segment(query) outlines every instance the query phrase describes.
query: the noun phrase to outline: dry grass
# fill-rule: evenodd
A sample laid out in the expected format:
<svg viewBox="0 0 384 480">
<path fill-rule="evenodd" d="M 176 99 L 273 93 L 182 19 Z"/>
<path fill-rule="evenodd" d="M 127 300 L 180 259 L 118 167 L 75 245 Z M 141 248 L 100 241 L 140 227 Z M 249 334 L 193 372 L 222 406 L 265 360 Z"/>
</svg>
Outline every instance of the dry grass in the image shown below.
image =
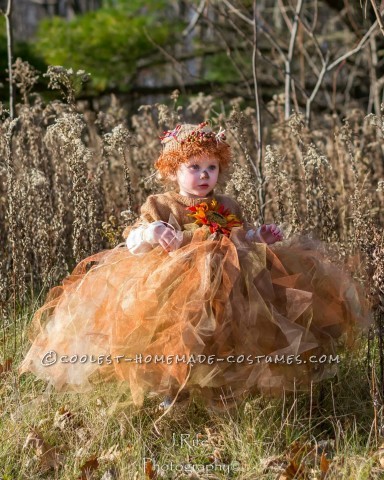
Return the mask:
<svg viewBox="0 0 384 480">
<path fill-rule="evenodd" d="M 26 375 L 19 381 L 13 367 L 0 375 L 1 402 L 0 429 L 3 440 L 0 449 L 0 475 L 2 479 L 47 478 L 86 478 L 84 466 L 88 460 L 92 478 L 145 478 L 142 460 L 145 456 L 160 464 L 200 463 L 210 465 L 240 463 L 239 473 L 180 476 L 168 474 L 157 478 L 328 478 L 379 478 L 383 473 L 381 468 L 382 410 L 380 377 L 384 369 L 383 322 L 384 318 L 383 173 L 383 145 L 384 125 L 382 119 L 351 109 L 345 122 L 327 115 L 309 131 L 299 115 L 266 127 L 264 135 L 268 145 L 262 165 L 255 168 L 256 151 L 254 110 L 241 110 L 236 100 L 229 112 L 210 96 L 199 95 L 182 108 L 176 92 L 167 105 L 142 106 L 129 120 L 115 98 L 103 112 L 91 113 L 75 102 L 75 95 L 86 74 L 53 67 L 48 72 L 52 87 L 60 89 L 66 101 L 45 102 L 38 96 L 30 93 L 37 75 L 26 63 L 16 62 L 14 74 L 24 102 L 17 109 L 17 118 L 11 122 L 4 108 L 0 110 L 0 243 L 5 246 L 0 256 L 0 302 L 3 330 L 1 338 L 1 368 L 8 370 L 6 359 L 11 358 L 16 366 L 27 347 L 26 328 L 33 311 L 42 303 L 47 288 L 60 282 L 77 261 L 90 254 L 119 244 L 124 226 L 135 220 L 138 209 L 148 195 L 162 190 L 153 176 L 153 164 L 159 152 L 158 134 L 183 119 L 197 121 L 208 118 L 226 129 L 236 160 L 233 174 L 224 191 L 237 197 L 250 222 L 277 221 L 284 225 L 286 233 L 309 232 L 328 242 L 334 254 L 340 261 L 362 251 L 364 261 L 355 274 L 365 285 L 374 304 L 376 326 L 360 359 L 345 359 L 340 380 L 315 388 L 311 395 L 299 395 L 283 400 L 251 399 L 236 412 L 218 416 L 196 405 L 164 417 L 159 424 L 160 438 L 152 426 L 159 414 L 152 399 L 141 412 L 124 406 L 124 398 L 109 388 L 85 396 L 45 393 L 45 385 Z M 198 434 L 207 442 L 195 448 L 172 448 L 170 434 Z M 152 463 L 147 464 L 147 478 L 156 478 Z"/>
<path fill-rule="evenodd" d="M 219 414 L 205 409 L 196 397 L 189 405 L 176 406 L 159 421 L 158 399 L 147 399 L 142 409 L 135 409 L 129 402 L 129 396 L 113 385 L 100 386 L 89 394 L 57 394 L 31 375 L 24 375 L 20 380 L 12 368 L 1 375 L 0 432 L 3 440 L 0 445 L 0 474 L 2 479 L 109 479 L 231 479 L 361 479 L 381 478 L 383 454 L 380 448 L 382 433 L 377 429 L 381 422 L 381 410 L 377 409 L 379 424 L 375 425 L 375 414 L 364 361 L 343 355 L 339 378 L 315 386 L 309 394 L 296 393 L 281 399 L 261 397 L 250 398 L 236 409 Z M 20 334 L 21 338 L 33 309 L 20 314 Z M 6 348 L 9 353 L 14 352 L 12 342 L 7 342 Z M 18 362 L 22 354 L 20 347 L 13 361 Z M 197 472 L 191 474 L 191 464 Z M 181 476 L 176 469 L 185 471 Z"/>
<path fill-rule="evenodd" d="M 158 134 L 185 118 L 197 121 L 206 118 L 225 127 L 234 152 L 234 172 L 225 190 L 239 199 L 249 220 L 255 222 L 274 220 L 290 226 L 289 231 L 313 232 L 319 237 L 334 244 L 344 255 L 363 249 L 371 260 L 383 220 L 383 190 L 379 183 L 383 175 L 383 121 L 373 115 L 366 117 L 354 109 L 343 124 L 335 117 L 325 117 L 316 129 L 308 130 L 299 114 L 292 115 L 290 121 L 269 125 L 264 134 L 268 144 L 263 165 L 255 167 L 256 151 L 254 109 L 240 110 L 239 102 L 233 102 L 232 111 L 217 113 L 218 105 L 211 97 L 200 94 L 184 107 L 178 106 L 178 94 L 173 94 L 169 105 L 142 106 L 129 120 L 129 131 L 125 114 L 114 97 L 106 110 L 95 114 L 74 103 L 79 84 L 87 79 L 84 71 L 75 73 L 59 67 L 50 67 L 47 73 L 52 88 L 59 89 L 66 100 L 46 103 L 38 96 L 30 93 L 37 74 L 25 63 L 17 61 L 13 72 L 25 103 L 18 106 L 16 120 L 10 121 L 3 109 L 1 117 L 0 153 L 3 160 L 0 172 L 0 239 L 7 249 L 1 259 L 0 297 L 3 303 L 13 295 L 20 300 L 30 291 L 32 281 L 35 288 L 56 284 L 73 265 L 85 256 L 118 243 L 123 225 L 134 221 L 138 208 L 149 194 L 161 191 L 162 187 L 153 176 L 153 164 L 159 153 Z"/>
</svg>

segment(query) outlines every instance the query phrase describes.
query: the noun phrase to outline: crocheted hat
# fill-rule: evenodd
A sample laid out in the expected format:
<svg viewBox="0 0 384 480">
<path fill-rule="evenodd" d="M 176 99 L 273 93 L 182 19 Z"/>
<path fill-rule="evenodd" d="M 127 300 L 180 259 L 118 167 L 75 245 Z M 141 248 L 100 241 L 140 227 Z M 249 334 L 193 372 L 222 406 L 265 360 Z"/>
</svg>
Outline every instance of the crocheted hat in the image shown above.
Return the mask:
<svg viewBox="0 0 384 480">
<path fill-rule="evenodd" d="M 161 137 L 161 142 L 163 146 L 163 152 L 155 163 L 155 168 L 164 176 L 174 175 L 180 164 L 187 162 L 189 158 L 206 156 L 218 158 L 220 169 L 227 168 L 231 160 L 231 152 L 229 144 L 225 141 L 226 137 L 224 131 L 220 128 L 219 133 L 214 133 L 206 121 L 197 125 L 191 124 L 178 124 L 173 130 L 165 131 Z"/>
</svg>

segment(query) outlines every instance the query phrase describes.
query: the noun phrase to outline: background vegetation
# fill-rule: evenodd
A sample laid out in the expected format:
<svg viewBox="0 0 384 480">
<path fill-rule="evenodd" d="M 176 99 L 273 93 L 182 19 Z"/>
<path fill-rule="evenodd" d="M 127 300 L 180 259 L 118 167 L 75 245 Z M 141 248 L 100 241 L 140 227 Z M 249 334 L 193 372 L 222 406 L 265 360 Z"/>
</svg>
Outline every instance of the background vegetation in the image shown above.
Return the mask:
<svg viewBox="0 0 384 480">
<path fill-rule="evenodd" d="M 364 41 L 365 35 L 377 18 L 371 2 L 351 2 L 347 0 L 306 0 L 298 3 L 300 14 L 295 28 L 294 5 L 282 0 L 259 0 L 255 9 L 252 1 L 154 0 L 145 3 L 135 0 L 79 0 L 72 2 L 61 0 L 46 3 L 22 0 L 14 2 L 12 18 L 17 54 L 42 71 L 49 65 L 61 65 L 66 68 L 83 69 L 92 74 L 92 79 L 83 95 L 91 104 L 103 94 L 116 93 L 128 108 L 159 100 L 177 88 L 183 93 L 212 92 L 224 99 L 240 96 L 251 105 L 254 101 L 253 48 L 256 65 L 258 89 L 263 112 L 270 118 L 273 113 L 267 104 L 274 96 L 285 93 L 287 66 L 296 109 L 305 107 L 317 83 L 325 63 L 328 68 L 321 80 L 318 93 L 311 101 L 317 112 L 331 111 L 343 115 L 345 107 L 352 103 L 361 107 L 366 111 L 379 113 L 383 87 L 382 70 L 384 40 L 378 27 Z M 355 52 L 333 66 L 333 62 L 357 48 Z M 0 82 L 6 83 L 5 68 L 0 70 Z M 8 0 L 0 0 L 0 8 L 5 9 Z M 253 24 L 254 16 L 256 20 L 256 46 Z M 7 97 L 5 88 L 0 93 L 5 101 Z M 0 55 L 0 61 L 5 63 L 6 55 Z M 5 42 L 0 42 L 0 48 L 5 48 Z M 45 89 L 43 83 L 37 88 Z"/>
<path fill-rule="evenodd" d="M 2 325 L 0 373 L 2 445 L 0 449 L 0 474 L 4 478 L 76 478 L 177 478 L 153 473 L 153 463 L 144 468 L 140 460 L 146 456 L 161 461 L 189 462 L 191 458 L 205 464 L 240 462 L 243 469 L 232 478 L 380 478 L 382 474 L 382 398 L 384 362 L 383 337 L 384 290 L 383 198 L 383 44 L 382 21 L 374 2 L 327 2 L 239 1 L 146 2 L 107 2 L 71 19 L 54 18 L 43 21 L 32 44 L 24 39 L 25 53 L 61 66 L 50 66 L 43 76 L 24 60 L 13 61 L 12 77 L 18 100 L 12 117 L 7 100 L 0 108 L 0 267 L 0 301 Z M 142 413 L 124 405 L 126 397 L 111 389 L 95 392 L 93 397 L 57 396 L 31 377 L 17 378 L 16 366 L 28 346 L 26 327 L 49 287 L 59 283 L 78 261 L 91 253 L 120 244 L 123 226 L 134 221 L 146 195 L 162 191 L 152 176 L 161 132 L 183 120 L 198 122 L 208 119 L 225 129 L 234 152 L 235 171 L 224 191 L 237 197 L 251 223 L 276 221 L 284 225 L 287 237 L 296 232 L 311 233 L 327 241 L 334 261 L 350 261 L 372 302 L 375 324 L 357 359 L 344 358 L 342 376 L 308 394 L 280 400 L 253 398 L 238 410 L 220 418 L 196 405 L 161 419 L 151 399 Z M 211 435 L 208 447 L 193 453 L 171 449 L 169 432 Z M 231 478 L 194 473 L 187 478 Z M 8 97 L 7 75 L 3 72 L 3 95 Z M 48 84 L 51 92 L 41 91 Z"/>
</svg>

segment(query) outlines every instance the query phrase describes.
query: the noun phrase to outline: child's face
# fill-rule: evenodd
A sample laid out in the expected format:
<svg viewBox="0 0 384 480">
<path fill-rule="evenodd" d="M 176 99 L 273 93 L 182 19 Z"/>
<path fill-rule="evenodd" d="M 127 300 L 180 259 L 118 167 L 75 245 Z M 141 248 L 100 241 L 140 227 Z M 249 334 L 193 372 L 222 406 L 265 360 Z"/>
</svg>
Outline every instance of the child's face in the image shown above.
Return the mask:
<svg viewBox="0 0 384 480">
<path fill-rule="evenodd" d="M 176 179 L 179 186 L 179 194 L 192 198 L 206 197 L 213 189 L 217 183 L 219 172 L 219 161 L 214 157 L 206 156 L 192 157 L 185 163 L 181 164 L 177 170 Z"/>
</svg>

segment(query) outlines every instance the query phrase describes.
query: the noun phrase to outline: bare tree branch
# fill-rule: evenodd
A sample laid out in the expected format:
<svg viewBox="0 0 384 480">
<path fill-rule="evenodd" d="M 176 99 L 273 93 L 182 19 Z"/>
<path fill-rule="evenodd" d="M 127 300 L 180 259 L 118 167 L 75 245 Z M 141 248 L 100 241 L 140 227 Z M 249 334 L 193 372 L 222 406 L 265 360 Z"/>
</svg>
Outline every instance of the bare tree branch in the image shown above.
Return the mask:
<svg viewBox="0 0 384 480">
<path fill-rule="evenodd" d="M 285 6 L 284 5 L 282 1 L 283 0 L 278 0 L 278 4 L 280 8 L 280 10 L 285 21 L 287 27 L 290 31 L 292 28 L 292 23 L 287 15 Z"/>
<path fill-rule="evenodd" d="M 262 16 L 260 12 L 256 12 L 257 16 L 255 20 L 265 36 L 271 44 L 279 53 L 285 65 L 288 61 L 288 57 L 273 36 L 273 34 L 269 32 L 270 28 Z M 270 58 L 266 58 L 259 50 L 258 52 L 263 59 L 276 69 L 280 70 L 284 75 L 286 80 L 289 79 L 290 84 L 289 89 L 298 88 L 302 94 L 307 100 L 310 98 L 305 89 L 297 79 L 295 79 L 291 71 L 289 76 L 285 76 L 287 71 L 271 61 Z M 305 29 L 314 43 L 323 65 L 325 63 L 325 59 L 317 40 L 314 34 L 300 17 L 298 17 L 299 22 L 302 23 Z M 299 45 L 300 50 L 304 55 L 308 64 L 318 79 L 321 73 L 317 68 L 315 64 L 303 45 Z M 325 93 L 325 97 L 331 108 L 332 101 L 327 91 Z M 231 25 L 237 30 L 240 35 L 244 35 L 232 21 L 230 21 Z M 321 81 L 316 89 L 315 94 L 316 95 L 321 85 Z M 297 98 L 294 98 L 296 109 L 298 104 Z M 311 98 L 308 105 L 309 111 L 311 106 L 312 100 Z M 323 79 L 326 72 L 322 72 L 321 80 Z M 289 20 L 289 24 L 292 30 L 293 29 L 293 25 Z M 290 91 L 289 97 L 296 94 Z M 292 60 L 293 58 L 293 52 L 292 54 Z"/>
<path fill-rule="evenodd" d="M 318 92 L 321 85 L 326 74 L 332 70 L 339 65 L 348 58 L 357 53 L 363 48 L 377 27 L 378 22 L 377 19 L 360 41 L 356 47 L 343 55 L 330 64 L 328 64 L 330 58 L 326 58 L 323 62 L 322 70 L 321 71 L 316 84 L 313 90 L 311 95 L 306 103 L 306 121 L 308 125 L 310 123 L 311 105 Z"/>
<path fill-rule="evenodd" d="M 375 0 L 371 0 L 371 3 L 375 13 L 377 20 L 378 23 L 380 27 L 380 29 L 384 37 L 384 28 L 383 19 L 381 18 L 382 12 L 380 13 Z"/>
<path fill-rule="evenodd" d="M 198 21 L 206 6 L 207 0 L 201 0 L 200 4 L 189 24 L 184 30 L 182 33 L 182 36 L 185 37 L 189 35 L 192 32 L 196 25 Z"/>
<path fill-rule="evenodd" d="M 290 115 L 290 103 L 291 81 L 291 64 L 293 57 L 294 50 L 296 39 L 299 22 L 299 19 L 303 4 L 303 0 L 298 0 L 295 12 L 294 20 L 292 26 L 288 55 L 285 64 L 285 119 L 287 120 Z"/>
<path fill-rule="evenodd" d="M 365 45 L 367 41 L 370 37 L 376 28 L 378 23 L 376 20 L 374 23 L 366 33 L 355 48 L 353 49 L 341 56 L 337 59 L 331 64 L 327 67 L 327 71 L 331 71 L 333 69 L 342 62 L 356 53 L 358 53 Z"/>
<path fill-rule="evenodd" d="M 309 125 L 311 112 L 311 107 L 312 103 L 318 92 L 322 83 L 326 73 L 327 73 L 327 68 L 329 59 L 329 55 L 327 52 L 327 58 L 324 60 L 323 67 L 319 75 L 315 86 L 312 92 L 306 103 L 306 114 L 305 116 L 307 125 Z"/>
<path fill-rule="evenodd" d="M 310 30 L 312 33 L 315 29 L 317 24 L 318 16 L 318 0 L 315 0 L 314 5 L 314 15 L 312 25 L 310 28 Z"/>
<path fill-rule="evenodd" d="M 260 183 L 262 180 L 262 130 L 260 109 L 259 98 L 258 83 L 256 66 L 257 50 L 257 33 L 256 10 L 256 0 L 254 0 L 253 5 L 253 42 L 252 63 L 252 67 L 254 83 L 255 105 L 256 110 L 257 130 L 257 153 L 258 151 L 257 167 Z"/>
<path fill-rule="evenodd" d="M 345 99 L 345 103 L 349 102 L 351 98 L 350 92 L 355 82 L 356 78 L 359 74 L 359 68 L 361 63 L 362 57 L 358 57 L 354 63 L 351 70 L 350 74 L 348 76 L 347 83 L 344 92 Z"/>
<path fill-rule="evenodd" d="M 263 17 L 262 17 L 260 13 L 258 13 L 258 18 L 261 29 L 263 33 L 269 41 L 274 48 L 278 51 L 282 58 L 284 62 L 287 60 L 287 57 L 283 50 L 280 46 L 278 42 L 273 38 L 273 34 L 269 33 L 270 28 Z"/>
<path fill-rule="evenodd" d="M 227 0 L 222 0 L 223 3 L 235 14 L 240 18 L 246 22 L 251 25 L 253 25 L 253 20 L 252 20 L 244 15 Z"/>
<path fill-rule="evenodd" d="M 252 90 L 249 82 L 244 73 L 237 63 L 233 57 L 232 52 L 232 47 L 227 41 L 224 34 L 221 32 L 220 28 L 211 21 L 208 17 L 204 19 L 219 36 L 225 46 L 225 50 L 227 55 L 239 76 L 243 80 L 247 90 L 249 96 L 252 97 Z"/>
<path fill-rule="evenodd" d="M 278 43 L 274 40 L 273 35 L 269 32 L 270 28 L 269 26 L 258 11 L 258 21 L 261 26 L 261 29 L 266 38 L 270 41 L 271 45 L 278 51 L 285 65 L 287 60 L 287 56 Z M 301 18 L 298 19 L 312 40 L 319 55 L 322 64 L 324 65 L 325 59 L 316 37 L 311 30 Z M 300 51 L 304 56 L 313 73 L 315 74 L 316 78 L 320 76 L 320 71 L 316 66 L 310 55 L 302 44 L 298 45 Z M 303 85 L 295 79 L 291 72 L 291 84 L 292 88 L 298 87 L 304 97 L 308 99 L 309 97 Z M 261 57 L 275 68 L 281 70 L 285 74 L 285 70 L 270 61 L 270 60 L 260 53 Z M 332 105 L 332 101 L 327 91 L 324 92 L 326 101 L 331 108 Z M 295 105 L 297 105 L 297 98 L 295 101 Z M 292 22 L 288 24 L 292 26 Z"/>
<path fill-rule="evenodd" d="M 151 44 L 159 50 L 165 57 L 166 58 L 170 60 L 174 66 L 174 71 L 177 77 L 182 93 L 185 93 L 185 85 L 184 78 L 182 73 L 184 73 L 182 71 L 186 69 L 184 65 L 182 64 L 176 59 L 171 55 L 163 48 L 155 42 L 149 34 L 147 30 L 144 27 L 143 31 L 145 35 Z"/>
<path fill-rule="evenodd" d="M 377 70 L 378 60 L 376 40 L 375 36 L 370 37 L 370 50 L 371 54 L 369 59 L 370 73 L 370 99 L 369 104 L 373 103 L 375 108 L 375 112 L 377 116 L 381 117 L 381 105 L 379 93 L 379 88 L 376 68 Z M 367 113 L 371 113 L 370 111 Z"/>
<path fill-rule="evenodd" d="M 14 96 L 13 73 L 12 69 L 13 61 L 13 44 L 12 23 L 11 19 L 12 15 L 12 0 L 8 0 L 7 8 L 4 14 L 5 19 L 6 23 L 7 47 L 8 65 L 9 92 L 9 98 L 10 118 L 13 119 L 14 117 Z"/>
</svg>

